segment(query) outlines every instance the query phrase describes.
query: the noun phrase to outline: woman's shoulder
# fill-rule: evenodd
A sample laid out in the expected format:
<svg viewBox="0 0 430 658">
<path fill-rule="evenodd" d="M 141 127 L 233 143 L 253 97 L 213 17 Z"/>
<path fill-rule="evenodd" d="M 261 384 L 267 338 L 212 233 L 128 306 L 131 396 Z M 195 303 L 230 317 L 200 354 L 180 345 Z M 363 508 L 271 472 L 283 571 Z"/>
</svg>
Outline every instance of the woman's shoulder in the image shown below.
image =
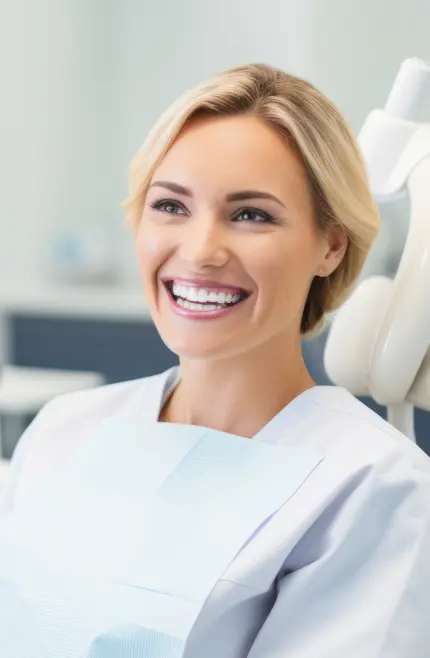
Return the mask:
<svg viewBox="0 0 430 658">
<path fill-rule="evenodd" d="M 15 450 L 6 484 L 0 496 L 0 509 L 10 508 L 12 500 L 24 494 L 40 479 L 49 472 L 83 442 L 92 436 L 102 422 L 108 418 L 117 414 L 125 414 L 144 409 L 152 404 L 157 394 L 157 389 L 161 390 L 171 375 L 172 369 L 157 375 L 101 386 L 97 388 L 73 392 L 56 397 L 45 405 L 21 437 Z"/>
<path fill-rule="evenodd" d="M 145 403 L 146 393 L 151 387 L 162 375 L 154 375 L 148 377 L 108 384 L 95 388 L 77 391 L 56 397 L 47 404 L 39 414 L 40 418 L 44 417 L 52 422 L 62 422 L 71 415 L 78 422 L 88 422 L 91 418 L 102 419 L 117 412 L 123 412 Z"/>
<path fill-rule="evenodd" d="M 38 417 L 52 423 L 64 424 L 72 418 L 75 425 L 80 424 L 84 425 L 100 422 L 110 416 L 135 412 L 152 406 L 157 403 L 162 391 L 175 376 L 177 368 L 174 367 L 158 374 L 136 379 L 100 386 L 96 388 L 78 391 L 56 397 L 43 408 Z"/>
<path fill-rule="evenodd" d="M 172 368 L 161 373 L 137 379 L 100 386 L 96 388 L 78 391 L 59 396 L 50 401 L 39 414 L 38 418 L 45 423 L 66 425 L 73 419 L 74 427 L 97 423 L 116 414 L 131 413 L 144 409 L 157 403 L 159 395 L 163 389 L 175 374 L 176 368 Z"/>
<path fill-rule="evenodd" d="M 379 466 L 383 463 L 388 465 L 400 460 L 414 470 L 419 470 L 430 475 L 430 458 L 418 445 L 344 388 L 323 386 L 312 389 L 309 397 L 311 401 L 307 429 L 303 436 L 304 441 L 328 459 L 337 459 L 354 462 L 357 468 Z"/>
</svg>

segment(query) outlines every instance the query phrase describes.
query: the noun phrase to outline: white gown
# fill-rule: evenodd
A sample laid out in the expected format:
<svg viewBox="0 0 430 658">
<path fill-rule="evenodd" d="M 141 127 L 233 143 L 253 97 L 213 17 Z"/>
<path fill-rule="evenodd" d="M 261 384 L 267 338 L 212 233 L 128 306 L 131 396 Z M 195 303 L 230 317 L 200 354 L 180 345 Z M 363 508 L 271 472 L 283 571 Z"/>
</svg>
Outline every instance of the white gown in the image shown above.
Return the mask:
<svg viewBox="0 0 430 658">
<path fill-rule="evenodd" d="M 47 405 L 23 436 L 14 455 L 9 481 L 2 493 L 0 532 L 0 654 L 1 658 L 320 658 L 427 658 L 430 654 L 430 460 L 420 449 L 340 387 L 311 388 L 287 405 L 252 441 L 203 428 L 158 423 L 159 410 L 181 376 L 176 368 L 157 376 L 59 397 Z"/>
</svg>

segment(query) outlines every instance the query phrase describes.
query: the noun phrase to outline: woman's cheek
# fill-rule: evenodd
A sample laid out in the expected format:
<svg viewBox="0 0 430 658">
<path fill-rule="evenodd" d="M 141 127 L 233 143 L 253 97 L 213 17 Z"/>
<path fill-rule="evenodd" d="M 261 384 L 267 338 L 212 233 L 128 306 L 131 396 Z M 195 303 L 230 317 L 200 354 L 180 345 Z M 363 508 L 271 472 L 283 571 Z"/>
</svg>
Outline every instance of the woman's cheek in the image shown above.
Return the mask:
<svg viewBox="0 0 430 658">
<path fill-rule="evenodd" d="M 252 271 L 257 276 L 265 278 L 267 277 L 273 281 L 274 278 L 280 275 L 288 269 L 289 257 L 289 252 L 288 248 L 279 236 L 265 236 L 253 245 L 248 243 L 243 254 L 243 262 L 248 264 L 248 272 L 252 275 Z"/>
<path fill-rule="evenodd" d="M 163 241 L 157 232 L 152 231 L 145 227 L 141 227 L 138 234 L 137 239 L 138 256 L 140 261 L 141 269 L 151 267 L 158 258 L 162 250 Z"/>
<path fill-rule="evenodd" d="M 148 257 L 153 261 L 158 261 L 162 257 L 162 253 L 166 251 L 166 244 L 162 241 L 158 235 L 151 234 L 147 240 L 146 249 Z"/>
</svg>

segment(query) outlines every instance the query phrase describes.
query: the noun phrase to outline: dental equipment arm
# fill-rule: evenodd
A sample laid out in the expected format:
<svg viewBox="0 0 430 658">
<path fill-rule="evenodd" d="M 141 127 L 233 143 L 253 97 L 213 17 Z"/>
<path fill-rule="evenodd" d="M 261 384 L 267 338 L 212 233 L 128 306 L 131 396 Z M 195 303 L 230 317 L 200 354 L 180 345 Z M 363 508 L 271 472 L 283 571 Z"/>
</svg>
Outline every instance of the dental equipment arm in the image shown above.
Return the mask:
<svg viewBox="0 0 430 658">
<path fill-rule="evenodd" d="M 389 200 L 408 193 L 411 201 L 411 215 L 407 239 L 398 270 L 393 280 L 379 276 L 370 277 L 362 281 L 333 319 L 325 349 L 324 362 L 327 373 L 333 382 L 349 389 L 353 394 L 371 396 L 380 404 L 388 407 L 388 421 L 415 441 L 413 411 L 414 405 L 430 412 L 430 125 L 415 120 L 426 95 L 430 89 L 430 66 L 416 58 L 404 61 L 397 77 L 384 110 L 374 110 L 368 117 L 359 136 L 359 142 L 367 165 L 371 189 L 377 201 Z"/>
</svg>

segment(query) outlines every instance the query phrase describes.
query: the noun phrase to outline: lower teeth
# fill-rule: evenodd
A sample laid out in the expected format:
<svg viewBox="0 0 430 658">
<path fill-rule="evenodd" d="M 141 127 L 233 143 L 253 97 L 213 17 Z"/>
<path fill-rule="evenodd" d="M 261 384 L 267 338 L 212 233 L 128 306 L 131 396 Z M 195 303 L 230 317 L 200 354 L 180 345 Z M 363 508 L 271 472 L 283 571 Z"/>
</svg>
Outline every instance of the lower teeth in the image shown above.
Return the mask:
<svg viewBox="0 0 430 658">
<path fill-rule="evenodd" d="M 203 311 L 210 311 L 224 309 L 234 304 L 203 304 L 192 302 L 190 302 L 179 297 L 175 298 L 176 303 L 182 307 L 190 310 Z"/>
</svg>

